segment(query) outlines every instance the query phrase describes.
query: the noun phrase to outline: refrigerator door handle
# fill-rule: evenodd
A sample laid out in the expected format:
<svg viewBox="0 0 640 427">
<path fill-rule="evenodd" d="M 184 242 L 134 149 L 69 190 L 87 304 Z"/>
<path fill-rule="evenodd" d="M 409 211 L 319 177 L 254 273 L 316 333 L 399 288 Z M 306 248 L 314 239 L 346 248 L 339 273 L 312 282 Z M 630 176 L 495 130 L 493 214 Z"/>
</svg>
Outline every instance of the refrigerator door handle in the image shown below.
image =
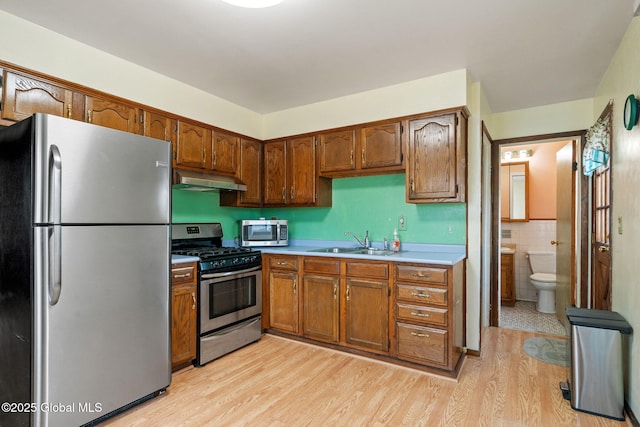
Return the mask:
<svg viewBox="0 0 640 427">
<path fill-rule="evenodd" d="M 49 177 L 48 205 L 49 209 L 48 216 L 48 221 L 53 224 L 61 224 L 61 186 L 62 182 L 61 177 L 61 158 L 59 148 L 55 145 L 51 145 L 49 152 L 48 171 Z"/>
<path fill-rule="evenodd" d="M 62 262 L 61 255 L 62 248 L 61 235 L 61 158 L 59 150 L 57 146 L 51 144 L 49 155 L 49 192 L 48 196 L 49 202 L 49 221 L 53 224 L 50 228 L 49 243 L 49 304 L 53 306 L 58 302 L 61 291 L 61 266 Z"/>
</svg>

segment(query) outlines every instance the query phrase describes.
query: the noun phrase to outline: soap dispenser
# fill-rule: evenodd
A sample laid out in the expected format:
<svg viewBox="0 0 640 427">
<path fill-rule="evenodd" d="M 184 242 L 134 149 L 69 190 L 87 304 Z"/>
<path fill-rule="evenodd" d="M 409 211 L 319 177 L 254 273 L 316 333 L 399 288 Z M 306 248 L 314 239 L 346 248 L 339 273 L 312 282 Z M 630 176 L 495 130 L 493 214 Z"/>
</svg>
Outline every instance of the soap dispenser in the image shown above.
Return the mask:
<svg viewBox="0 0 640 427">
<path fill-rule="evenodd" d="M 392 243 L 392 248 L 393 252 L 399 252 L 400 250 L 400 242 L 397 229 L 394 229 Z"/>
</svg>

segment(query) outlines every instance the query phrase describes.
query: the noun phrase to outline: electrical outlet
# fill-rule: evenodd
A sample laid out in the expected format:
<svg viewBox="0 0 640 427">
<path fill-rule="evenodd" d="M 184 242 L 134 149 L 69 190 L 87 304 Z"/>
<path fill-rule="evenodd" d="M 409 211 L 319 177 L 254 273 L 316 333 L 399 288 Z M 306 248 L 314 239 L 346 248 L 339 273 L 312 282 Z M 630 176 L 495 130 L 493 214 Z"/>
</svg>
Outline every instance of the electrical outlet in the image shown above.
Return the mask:
<svg viewBox="0 0 640 427">
<path fill-rule="evenodd" d="M 400 215 L 398 219 L 398 230 L 401 231 L 406 231 L 406 220 L 404 216 L 402 215 Z"/>
</svg>

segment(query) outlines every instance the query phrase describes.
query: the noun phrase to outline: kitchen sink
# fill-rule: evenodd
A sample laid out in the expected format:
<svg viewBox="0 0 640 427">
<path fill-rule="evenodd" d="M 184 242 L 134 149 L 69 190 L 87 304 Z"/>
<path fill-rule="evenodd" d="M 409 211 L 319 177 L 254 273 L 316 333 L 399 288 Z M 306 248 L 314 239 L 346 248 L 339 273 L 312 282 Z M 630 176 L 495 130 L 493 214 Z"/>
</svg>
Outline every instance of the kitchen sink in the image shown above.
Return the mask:
<svg viewBox="0 0 640 427">
<path fill-rule="evenodd" d="M 330 247 L 326 248 L 312 249 L 307 251 L 310 252 L 336 253 L 372 255 L 385 256 L 392 255 L 394 252 L 390 250 L 377 249 L 373 248 L 356 248 L 334 247 Z"/>
<path fill-rule="evenodd" d="M 312 249 L 307 251 L 310 252 L 314 252 L 335 253 L 363 253 L 359 251 L 362 251 L 367 250 L 363 248 L 356 248 L 334 247 L 328 247 L 330 248 L 326 248 Z"/>
</svg>

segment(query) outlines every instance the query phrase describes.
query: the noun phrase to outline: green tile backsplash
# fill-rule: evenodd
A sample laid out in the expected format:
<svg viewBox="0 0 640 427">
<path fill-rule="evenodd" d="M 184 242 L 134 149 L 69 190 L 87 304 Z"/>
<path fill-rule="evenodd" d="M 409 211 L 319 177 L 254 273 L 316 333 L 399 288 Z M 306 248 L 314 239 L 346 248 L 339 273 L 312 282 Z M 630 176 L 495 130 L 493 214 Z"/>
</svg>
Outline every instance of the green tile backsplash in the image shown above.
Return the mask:
<svg viewBox="0 0 640 427">
<path fill-rule="evenodd" d="M 239 234 L 237 220 L 275 217 L 290 220 L 290 239 L 354 240 L 344 235 L 344 231 L 351 231 L 362 237 L 367 229 L 372 241 L 379 242 L 385 237 L 391 239 L 393 229 L 398 226 L 398 216 L 403 215 L 407 223 L 406 231 L 399 231 L 400 242 L 447 244 L 466 244 L 466 205 L 461 203 L 409 204 L 405 203 L 405 174 L 333 179 L 333 206 L 329 208 L 238 208 L 219 207 L 219 192 L 194 192 L 173 190 L 173 222 L 221 222 L 225 233 L 224 239 L 231 239 Z"/>
</svg>

